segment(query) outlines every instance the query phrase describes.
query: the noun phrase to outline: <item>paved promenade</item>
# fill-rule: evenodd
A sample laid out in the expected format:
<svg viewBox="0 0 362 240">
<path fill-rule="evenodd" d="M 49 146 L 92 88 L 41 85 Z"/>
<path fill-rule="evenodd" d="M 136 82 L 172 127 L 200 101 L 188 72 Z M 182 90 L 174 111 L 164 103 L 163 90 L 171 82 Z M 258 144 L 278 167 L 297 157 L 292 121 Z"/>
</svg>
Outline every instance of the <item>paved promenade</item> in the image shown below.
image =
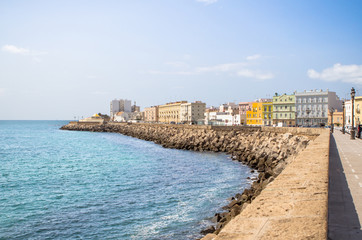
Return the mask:
<svg viewBox="0 0 362 240">
<path fill-rule="evenodd" d="M 362 140 L 358 139 L 354 140 L 350 140 L 350 135 L 347 134 L 343 135 L 340 131 L 336 130 L 332 135 L 330 141 L 330 154 L 329 177 L 328 227 L 328 239 L 334 240 L 341 239 L 362 239 L 361 222 L 362 224 Z"/>
</svg>

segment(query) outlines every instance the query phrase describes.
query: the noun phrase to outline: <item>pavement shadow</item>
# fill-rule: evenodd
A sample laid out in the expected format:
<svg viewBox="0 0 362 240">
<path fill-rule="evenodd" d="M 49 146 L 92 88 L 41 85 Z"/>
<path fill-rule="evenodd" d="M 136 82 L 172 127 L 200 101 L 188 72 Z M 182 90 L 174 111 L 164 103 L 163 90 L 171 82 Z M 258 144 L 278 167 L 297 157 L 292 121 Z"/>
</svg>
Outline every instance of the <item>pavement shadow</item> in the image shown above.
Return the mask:
<svg viewBox="0 0 362 240">
<path fill-rule="evenodd" d="M 361 240 L 362 236 L 361 226 L 347 181 L 337 147 L 333 134 L 331 134 L 330 143 L 329 170 L 329 183 L 328 206 L 328 240 L 352 239 Z"/>
</svg>

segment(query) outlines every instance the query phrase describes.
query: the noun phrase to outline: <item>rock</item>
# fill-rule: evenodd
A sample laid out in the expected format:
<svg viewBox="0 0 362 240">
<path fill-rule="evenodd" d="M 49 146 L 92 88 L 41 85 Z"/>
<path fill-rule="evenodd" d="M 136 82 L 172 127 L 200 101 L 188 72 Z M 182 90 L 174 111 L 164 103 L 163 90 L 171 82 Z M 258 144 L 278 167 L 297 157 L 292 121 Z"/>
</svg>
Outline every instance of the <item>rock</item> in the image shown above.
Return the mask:
<svg viewBox="0 0 362 240">
<path fill-rule="evenodd" d="M 232 200 L 228 205 L 228 207 L 229 209 L 233 207 L 234 205 L 238 203 L 237 200 Z"/>
<path fill-rule="evenodd" d="M 233 218 L 239 214 L 240 214 L 241 210 L 241 206 L 237 205 L 234 205 L 230 212 L 231 218 Z"/>
<path fill-rule="evenodd" d="M 214 226 L 210 226 L 200 232 L 201 234 L 205 235 L 211 233 L 213 233 L 215 231 L 215 227 Z"/>
</svg>

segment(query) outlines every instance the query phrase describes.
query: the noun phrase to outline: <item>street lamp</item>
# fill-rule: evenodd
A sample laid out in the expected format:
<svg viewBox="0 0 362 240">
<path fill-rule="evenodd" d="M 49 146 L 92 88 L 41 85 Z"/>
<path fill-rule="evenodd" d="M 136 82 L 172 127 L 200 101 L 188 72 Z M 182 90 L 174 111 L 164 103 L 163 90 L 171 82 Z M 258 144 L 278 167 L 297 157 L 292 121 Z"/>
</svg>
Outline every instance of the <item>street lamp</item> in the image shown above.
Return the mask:
<svg viewBox="0 0 362 240">
<path fill-rule="evenodd" d="M 307 124 L 309 127 L 309 122 L 310 118 L 309 120 L 309 115 L 311 111 L 308 107 L 306 110 L 307 116 Z"/>
<path fill-rule="evenodd" d="M 342 133 L 345 134 L 345 103 L 346 102 L 342 101 L 343 113 L 342 117 L 343 115 L 343 124 Z"/>
<path fill-rule="evenodd" d="M 353 140 L 355 139 L 354 121 L 354 102 L 355 94 L 355 90 L 352 86 L 351 92 L 351 96 L 352 108 L 352 126 L 351 135 L 350 139 Z"/>
</svg>

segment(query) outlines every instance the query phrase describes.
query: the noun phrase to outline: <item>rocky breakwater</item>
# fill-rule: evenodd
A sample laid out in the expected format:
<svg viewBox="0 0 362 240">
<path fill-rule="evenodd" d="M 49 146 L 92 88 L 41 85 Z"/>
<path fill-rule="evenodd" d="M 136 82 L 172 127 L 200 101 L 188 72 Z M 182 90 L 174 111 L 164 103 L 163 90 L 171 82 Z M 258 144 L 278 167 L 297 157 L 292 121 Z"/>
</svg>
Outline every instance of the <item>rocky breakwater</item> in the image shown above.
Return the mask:
<svg viewBox="0 0 362 240">
<path fill-rule="evenodd" d="M 230 198 L 230 202 L 227 206 L 223 207 L 224 212 L 216 213 L 212 220 L 215 224 L 202 231 L 203 234 L 211 233 L 218 234 L 227 223 L 236 216 L 261 193 L 262 190 L 279 175 L 288 163 L 302 150 L 307 146 L 310 140 L 307 136 L 303 136 L 293 135 L 289 133 L 277 133 L 269 131 L 262 131 L 256 128 L 241 128 L 228 130 L 227 128 L 209 128 L 204 126 L 198 127 L 171 125 L 149 124 L 105 124 L 99 125 L 73 124 L 69 124 L 62 127 L 63 130 L 91 131 L 98 132 L 115 132 L 145 140 L 154 142 L 168 148 L 172 148 L 199 151 L 225 152 L 231 155 L 232 159 L 248 165 L 259 173 L 257 177 L 250 188 L 243 191 Z"/>
</svg>

